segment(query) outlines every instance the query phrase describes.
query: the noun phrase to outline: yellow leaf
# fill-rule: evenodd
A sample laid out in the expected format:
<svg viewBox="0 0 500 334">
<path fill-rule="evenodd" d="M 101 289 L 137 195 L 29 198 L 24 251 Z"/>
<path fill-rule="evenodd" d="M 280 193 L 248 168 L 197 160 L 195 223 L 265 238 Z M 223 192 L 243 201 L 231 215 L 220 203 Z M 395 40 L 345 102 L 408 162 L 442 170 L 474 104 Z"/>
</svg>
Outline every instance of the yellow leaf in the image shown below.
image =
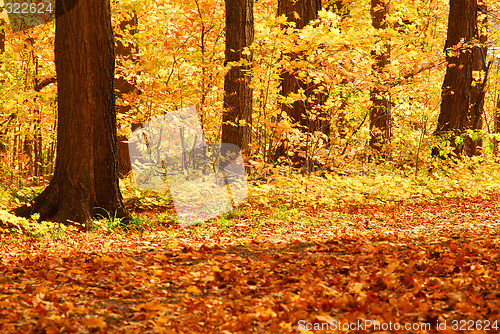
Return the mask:
<svg viewBox="0 0 500 334">
<path fill-rule="evenodd" d="M 393 260 L 395 261 L 390 262 L 387 267 L 387 269 L 386 267 L 388 273 L 392 273 L 399 265 L 401 263 L 397 260 Z"/>
<path fill-rule="evenodd" d="M 92 318 L 86 319 L 84 321 L 87 327 L 94 328 L 101 328 L 105 327 L 105 323 L 103 319 L 99 317 Z"/>
<path fill-rule="evenodd" d="M 190 286 L 188 287 L 187 287 L 186 291 L 189 293 L 193 293 L 198 294 L 202 292 L 195 286 Z"/>
<path fill-rule="evenodd" d="M 317 315 L 316 318 L 318 321 L 327 322 L 335 321 L 336 319 L 333 318 L 327 314 L 319 314 L 321 315 Z"/>
<path fill-rule="evenodd" d="M 160 316 L 156 319 L 156 323 L 160 325 L 164 325 L 168 323 L 170 320 L 170 318 L 166 316 Z"/>
<path fill-rule="evenodd" d="M 292 327 L 292 323 L 287 323 L 283 321 L 278 325 L 282 328 L 290 332 L 291 332 Z"/>
<path fill-rule="evenodd" d="M 147 303 L 142 303 L 136 306 L 135 309 L 140 312 L 141 311 L 158 311 L 166 309 L 166 307 L 162 305 L 156 300 L 153 300 Z"/>
</svg>

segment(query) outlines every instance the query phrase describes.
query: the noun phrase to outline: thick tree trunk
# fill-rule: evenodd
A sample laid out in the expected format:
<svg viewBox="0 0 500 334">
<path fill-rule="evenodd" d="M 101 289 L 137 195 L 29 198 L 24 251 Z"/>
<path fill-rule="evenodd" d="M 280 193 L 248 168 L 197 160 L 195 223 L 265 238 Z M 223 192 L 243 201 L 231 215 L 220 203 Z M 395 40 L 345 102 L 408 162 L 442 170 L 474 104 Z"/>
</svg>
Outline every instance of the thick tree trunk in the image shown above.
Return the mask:
<svg viewBox="0 0 500 334">
<path fill-rule="evenodd" d="M 310 21 L 318 18 L 318 12 L 322 9 L 322 5 L 320 0 L 278 0 L 278 14 L 279 16 L 284 14 L 287 18 L 287 21 L 296 23 L 296 28 L 301 29 L 308 25 Z M 298 17 L 294 14 L 297 13 Z"/>
<path fill-rule="evenodd" d="M 311 119 L 309 113 L 314 106 L 319 106 L 325 101 L 326 97 L 324 94 L 318 94 L 315 90 L 318 85 L 312 84 L 308 84 L 297 78 L 295 72 L 284 71 L 281 76 L 281 96 L 287 96 L 293 93 L 297 93 L 302 88 L 305 92 L 307 98 L 311 100 L 306 102 L 302 101 L 295 101 L 291 107 L 283 103 L 280 108 L 288 114 L 295 122 L 299 122 L 305 131 L 309 132 L 320 131 L 329 135 L 329 121 L 320 118 Z M 296 29 L 302 29 L 312 21 L 318 18 L 318 11 L 322 9 L 320 0 L 300 0 L 296 1 L 288 0 L 280 0 L 278 3 L 278 15 L 286 15 L 287 21 L 296 23 Z M 301 55 L 291 55 L 292 60 Z M 324 113 L 320 113 L 321 118 L 327 117 Z M 294 14 L 297 13 L 298 17 Z"/>
<path fill-rule="evenodd" d="M 485 44 L 487 39 L 485 22 L 478 22 L 478 16 L 486 13 L 486 6 L 477 4 L 477 0 L 450 0 L 450 7 L 446 47 L 446 54 L 448 65 L 442 89 L 442 97 L 441 110 L 435 135 L 444 139 L 448 139 L 455 148 L 455 153 L 459 156 L 463 153 L 468 156 L 477 155 L 482 144 L 480 140 L 474 141 L 467 135 L 463 145 L 455 145 L 455 138 L 469 130 L 478 130 L 482 128 L 482 117 L 485 93 L 485 85 L 488 68 L 486 61 L 487 48 Z M 432 154 L 437 155 L 440 150 L 434 149 Z"/>
<path fill-rule="evenodd" d="M 48 219 L 63 223 L 79 223 L 84 228 L 88 228 L 96 214 L 106 214 L 105 210 L 118 217 L 131 219 L 123 204 L 118 185 L 116 148 L 117 142 L 114 85 L 114 49 L 109 0 L 93 0 L 79 1 L 69 12 L 64 11 L 72 5 L 69 0 L 56 0 L 56 26 L 55 59 L 58 82 L 58 99 L 57 154 L 54 175 L 47 188 L 28 206 L 24 206 L 15 210 L 16 214 L 27 217 L 36 212 L 40 213 L 40 220 Z"/>
<path fill-rule="evenodd" d="M 391 135 L 390 128 L 390 106 L 391 108 L 389 93 L 380 78 L 375 84 L 370 93 L 372 105 L 372 109 L 370 113 L 370 137 L 369 146 L 385 155 L 388 153 L 385 147 L 389 140 Z M 372 24 L 375 29 L 385 29 L 389 26 L 386 19 L 389 12 L 389 2 L 381 0 L 371 0 L 371 6 Z M 383 52 L 371 52 L 375 59 L 375 63 L 373 67 L 374 71 L 380 75 L 384 73 L 386 66 L 390 64 L 390 47 L 387 43 Z"/>
<path fill-rule="evenodd" d="M 318 84 L 311 83 L 307 83 L 303 80 L 298 78 L 296 69 L 291 71 L 283 71 L 281 74 L 281 95 L 285 97 L 291 94 L 296 94 L 302 89 L 305 93 L 305 100 L 298 100 L 290 105 L 283 103 L 280 108 L 294 121 L 299 123 L 301 131 L 313 133 L 319 131 L 328 136 L 330 133 L 330 121 L 326 113 L 320 109 L 326 99 L 326 95 L 317 92 Z M 318 18 L 318 11 L 322 9 L 321 0 L 278 0 L 278 15 L 285 15 L 288 22 L 296 22 L 296 29 L 302 29 L 312 21 Z M 286 143 L 280 142 L 275 153 L 275 160 L 286 155 Z M 303 55 L 297 54 L 289 54 L 291 61 L 298 59 Z M 292 158 L 294 163 L 300 163 L 302 159 L 297 156 Z"/>
<path fill-rule="evenodd" d="M 252 110 L 252 97 L 253 93 L 250 87 L 251 78 L 249 74 L 250 65 L 243 66 L 232 66 L 225 77 L 224 90 L 225 90 L 224 101 L 224 108 L 222 130 L 222 143 L 227 143 L 236 145 L 241 148 L 244 154 L 250 154 L 249 149 L 249 145 L 251 140 Z M 225 64 L 243 59 L 251 63 L 252 59 L 252 55 L 244 55 L 243 51 L 245 47 L 249 47 L 253 41 L 254 37 L 254 29 L 253 0 L 226 0 L 225 4 L 226 10 L 226 37 Z M 240 121 L 244 121 L 245 125 L 240 125 Z"/>
</svg>

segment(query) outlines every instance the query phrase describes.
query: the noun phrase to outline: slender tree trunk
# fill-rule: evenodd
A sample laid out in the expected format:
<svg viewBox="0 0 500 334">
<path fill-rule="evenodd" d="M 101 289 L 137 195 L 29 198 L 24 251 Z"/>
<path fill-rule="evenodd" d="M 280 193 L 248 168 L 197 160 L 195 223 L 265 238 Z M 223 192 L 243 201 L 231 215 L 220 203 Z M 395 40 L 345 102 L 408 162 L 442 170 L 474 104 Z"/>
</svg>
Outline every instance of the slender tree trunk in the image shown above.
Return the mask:
<svg viewBox="0 0 500 334">
<path fill-rule="evenodd" d="M 4 32 L 5 26 L 5 21 L 2 19 L 0 19 L 0 54 L 4 53 L 5 51 L 5 30 Z"/>
<path fill-rule="evenodd" d="M 85 0 L 74 4 L 69 0 L 56 0 L 56 26 L 55 59 L 58 82 L 58 102 L 57 151 L 55 171 L 49 185 L 30 205 L 18 208 L 14 212 L 19 215 L 27 217 L 36 212 L 40 213 L 40 220 L 48 219 L 65 224 L 75 222 L 85 228 L 91 226 L 92 218 L 99 214 L 106 215 L 106 211 L 126 219 L 131 219 L 123 204 L 118 185 L 116 122 L 114 86 L 114 48 L 109 0 Z M 69 11 L 65 11 L 71 5 L 75 6 Z"/>
<path fill-rule="evenodd" d="M 120 135 L 118 138 L 118 168 L 119 176 L 122 177 L 126 176 L 132 169 L 129 153 L 128 145 L 126 136 Z M 115 43 L 116 63 L 118 68 L 122 67 L 123 61 L 132 59 L 134 62 L 138 62 L 138 45 L 128 44 L 124 44 L 116 38 Z M 115 93 L 117 98 L 124 99 L 126 95 L 133 93 L 134 91 L 139 92 L 135 82 L 132 82 L 126 79 L 124 73 L 122 73 L 121 69 L 117 69 L 115 77 Z M 128 14 L 131 16 L 126 20 L 120 22 L 119 26 L 121 31 L 125 31 L 129 25 L 130 29 L 128 32 L 132 35 L 138 33 L 138 18 L 136 12 Z M 116 110 L 117 114 L 126 114 L 130 112 L 131 108 L 131 104 L 123 105 L 116 104 Z M 132 132 L 137 129 L 141 125 L 138 123 L 133 123 L 131 129 Z"/>
<path fill-rule="evenodd" d="M 494 115 L 494 133 L 496 134 L 500 134 L 500 95 L 498 96 L 497 96 Z M 494 156 L 498 156 L 498 145 L 499 141 L 497 139 L 493 139 L 493 152 Z"/>
<path fill-rule="evenodd" d="M 448 65 L 442 89 L 442 101 L 438 124 L 435 135 L 444 139 L 450 140 L 451 144 L 455 147 L 455 152 L 459 157 L 462 153 L 468 156 L 480 154 L 479 149 L 482 145 L 481 140 L 473 141 L 467 134 L 462 145 L 456 144 L 455 138 L 463 134 L 468 130 L 480 130 L 482 126 L 482 117 L 485 93 L 485 86 L 488 69 L 486 62 L 487 49 L 485 44 L 487 40 L 485 18 L 481 22 L 478 16 L 486 13 L 486 5 L 478 5 L 477 0 L 450 0 L 450 6 L 447 39 L 445 47 Z M 439 149 L 433 148 L 433 155 L 439 154 Z"/>
<path fill-rule="evenodd" d="M 384 156 L 388 153 L 385 146 L 390 139 L 391 134 L 390 130 L 390 120 L 391 116 L 390 109 L 391 107 L 389 93 L 380 78 L 375 84 L 370 93 L 372 108 L 370 114 L 370 137 L 369 146 L 380 152 Z M 385 29 L 388 27 L 387 18 L 389 11 L 389 2 L 382 0 L 371 0 L 371 6 L 372 24 L 375 29 Z M 384 51 L 380 52 L 373 51 L 372 54 L 375 59 L 374 70 L 379 76 L 383 74 L 387 65 L 390 64 L 390 45 L 386 43 Z"/>
<path fill-rule="evenodd" d="M 347 138 L 348 130 L 348 121 L 346 118 L 346 114 L 345 110 L 347 106 L 347 97 L 345 92 L 341 91 L 340 96 L 341 101 L 341 105 L 338 110 L 335 121 L 335 125 L 334 125 L 338 132 L 338 137 L 343 140 Z M 342 22 L 344 20 L 350 15 L 350 7 L 347 1 L 339 0 L 331 0 L 327 2 L 327 9 L 335 13 L 340 16 Z M 343 79 L 340 85 L 345 87 L 349 81 L 347 79 Z"/>
<path fill-rule="evenodd" d="M 232 66 L 225 76 L 224 91 L 225 89 L 224 102 L 224 108 L 222 130 L 222 143 L 227 143 L 236 145 L 241 148 L 244 154 L 250 154 L 249 149 L 249 145 L 251 141 L 252 119 L 252 99 L 253 93 L 250 87 L 251 78 L 249 74 L 250 65 L 245 65 L 241 66 Z M 225 4 L 226 10 L 226 35 L 225 66 L 230 62 L 235 62 L 243 59 L 250 63 L 252 62 L 252 55 L 243 54 L 244 48 L 250 46 L 254 38 L 254 27 L 253 0 L 226 0 Z M 244 125 L 240 125 L 240 121 L 244 121 Z"/>
<path fill-rule="evenodd" d="M 2 19 L 0 19 L 0 54 L 4 53 L 5 51 L 5 30 L 4 32 L 5 26 L 5 21 Z M 7 137 L 8 128 L 6 125 L 4 133 L 0 133 L 0 151 L 1 155 L 6 153 L 6 146 L 4 141 Z"/>
<path fill-rule="evenodd" d="M 43 147 L 42 138 L 41 117 L 41 113 L 39 108 L 35 108 L 34 113 L 36 118 L 34 124 L 35 131 L 34 138 L 34 176 L 39 177 L 43 175 L 42 168 L 44 162 L 43 159 Z"/>
<path fill-rule="evenodd" d="M 34 141 L 32 136 L 30 135 L 25 135 L 23 143 L 23 154 L 25 158 L 23 159 L 24 161 L 23 171 L 26 177 L 33 175 L 33 155 Z M 32 131 L 30 128 L 30 132 Z"/>
</svg>

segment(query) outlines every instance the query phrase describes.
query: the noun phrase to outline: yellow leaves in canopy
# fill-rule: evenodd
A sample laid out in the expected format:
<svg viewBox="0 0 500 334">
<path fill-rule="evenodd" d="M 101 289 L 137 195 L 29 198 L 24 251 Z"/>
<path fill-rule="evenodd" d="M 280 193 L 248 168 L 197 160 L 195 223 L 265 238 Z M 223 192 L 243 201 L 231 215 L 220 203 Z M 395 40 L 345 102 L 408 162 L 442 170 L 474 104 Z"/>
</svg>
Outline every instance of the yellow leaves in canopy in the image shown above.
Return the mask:
<svg viewBox="0 0 500 334">
<path fill-rule="evenodd" d="M 384 39 L 390 39 L 396 37 L 398 34 L 398 32 L 390 27 L 385 29 L 379 33 L 379 37 L 383 38 Z"/>
<path fill-rule="evenodd" d="M 246 56 L 250 56 L 252 53 L 250 49 L 251 48 L 245 47 L 243 51 L 242 50 L 242 55 Z"/>
<path fill-rule="evenodd" d="M 287 24 L 287 18 L 284 14 L 277 17 L 276 22 L 276 23 L 280 25 L 284 25 Z"/>
<path fill-rule="evenodd" d="M 452 49 L 455 50 L 456 50 L 460 49 L 463 45 L 463 40 L 460 41 L 460 42 L 455 45 L 452 46 Z"/>
<path fill-rule="evenodd" d="M 478 82 L 482 82 L 484 80 L 485 76 L 485 71 L 481 70 L 482 71 L 472 71 L 472 76 L 474 81 Z"/>
<path fill-rule="evenodd" d="M 322 10 L 318 12 L 318 16 L 320 19 L 328 21 L 334 23 L 338 23 L 339 21 L 339 16 L 332 11 L 328 11 L 324 9 L 322 9 Z"/>
<path fill-rule="evenodd" d="M 307 76 L 307 72 L 302 70 L 303 71 L 299 71 L 298 74 L 298 76 L 301 78 L 305 78 Z"/>
</svg>

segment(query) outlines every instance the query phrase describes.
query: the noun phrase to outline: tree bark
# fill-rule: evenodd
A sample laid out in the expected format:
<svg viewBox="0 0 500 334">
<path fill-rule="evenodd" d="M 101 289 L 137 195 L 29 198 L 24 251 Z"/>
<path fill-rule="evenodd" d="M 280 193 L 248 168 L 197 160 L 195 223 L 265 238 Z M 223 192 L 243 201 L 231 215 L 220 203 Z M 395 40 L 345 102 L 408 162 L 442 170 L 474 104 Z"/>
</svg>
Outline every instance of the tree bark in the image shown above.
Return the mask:
<svg viewBox="0 0 500 334">
<path fill-rule="evenodd" d="M 5 51 L 5 30 L 4 32 L 5 26 L 5 21 L 2 19 L 0 19 L 0 54 L 4 53 Z"/>
<path fill-rule="evenodd" d="M 486 62 L 486 55 L 487 51 L 486 44 L 487 39 L 485 19 L 478 17 L 482 14 L 486 14 L 486 5 L 478 5 L 477 0 L 450 0 L 450 7 L 447 38 L 445 48 L 448 65 L 442 89 L 442 101 L 438 124 L 435 135 L 443 139 L 449 140 L 457 156 L 463 154 L 471 156 L 480 154 L 481 140 L 473 141 L 467 134 L 464 139 L 463 145 L 456 145 L 455 137 L 462 135 L 468 130 L 480 130 L 482 126 L 482 117 L 485 93 L 485 86 L 488 69 Z M 433 155 L 439 155 L 439 149 L 433 148 Z"/>
<path fill-rule="evenodd" d="M 132 169 L 129 153 L 128 145 L 126 136 L 120 135 L 118 138 L 118 172 L 120 177 L 125 177 Z M 122 59 L 126 60 L 131 59 L 136 63 L 138 60 L 138 45 L 128 44 L 124 44 L 116 38 L 115 43 L 116 64 L 121 67 L 122 63 Z M 126 97 L 124 96 L 138 90 L 136 82 L 131 82 L 125 78 L 123 73 L 119 70 L 116 70 L 115 81 L 115 93 L 117 98 L 122 99 Z M 121 31 L 126 31 L 128 25 L 129 29 L 128 33 L 133 34 L 138 33 L 138 19 L 137 14 L 133 11 L 128 19 L 120 22 L 119 26 Z M 126 105 L 116 105 L 116 110 L 117 114 L 125 114 L 129 113 L 131 109 L 131 104 Z M 139 123 L 133 123 L 131 127 L 132 132 L 137 129 L 140 125 Z"/>
<path fill-rule="evenodd" d="M 370 147 L 382 153 L 382 156 L 386 156 L 387 150 L 385 146 L 390 139 L 391 134 L 390 130 L 390 113 L 391 105 L 388 91 L 384 84 L 382 79 L 378 79 L 371 91 L 370 96 L 372 107 L 370 114 L 370 138 L 369 143 Z M 371 0 L 371 6 L 372 24 L 375 29 L 385 29 L 389 26 L 386 19 L 389 12 L 389 2 L 382 0 Z M 373 69 L 380 77 L 384 72 L 386 66 L 390 64 L 390 45 L 386 43 L 384 51 L 379 52 L 373 51 L 372 54 L 374 56 L 375 62 Z"/>
<path fill-rule="evenodd" d="M 253 55 L 243 54 L 244 48 L 250 46 L 254 39 L 254 27 L 253 0 L 226 0 L 225 4 L 226 12 L 226 33 L 225 66 L 230 62 L 240 61 L 242 59 L 246 60 L 249 64 L 240 66 L 232 66 L 225 76 L 224 91 L 225 89 L 224 102 L 224 108 L 222 130 L 222 143 L 226 143 L 233 144 L 241 148 L 243 154 L 249 154 L 249 145 L 251 141 L 252 109 L 252 99 L 253 93 L 250 87 L 251 78 L 249 74 Z M 240 120 L 244 121 L 245 125 L 239 125 Z"/>
<path fill-rule="evenodd" d="M 291 71 L 282 71 L 281 76 L 281 95 L 285 97 L 291 94 L 297 94 L 301 88 L 305 93 L 305 100 L 297 100 L 291 106 L 285 103 L 281 104 L 281 110 L 287 114 L 293 121 L 298 123 L 302 131 L 313 133 L 318 130 L 328 136 L 330 133 L 330 121 L 327 116 L 326 112 L 317 109 L 323 105 L 326 100 L 326 95 L 316 91 L 320 84 L 307 83 L 303 80 L 298 78 L 296 69 Z M 285 15 L 288 22 L 295 22 L 295 29 L 302 29 L 312 21 L 318 18 L 318 13 L 322 8 L 321 0 L 278 0 L 278 15 Z M 275 161 L 286 154 L 285 142 L 280 142 L 275 153 Z M 291 62 L 298 59 L 303 55 L 297 54 L 289 54 Z M 292 159 L 294 163 L 300 163 L 302 159 L 295 155 Z M 312 113 L 317 114 L 312 117 Z"/>
<path fill-rule="evenodd" d="M 116 122 L 114 86 L 114 47 L 109 0 L 95 0 L 79 1 L 75 4 L 70 0 L 56 0 L 56 24 L 55 59 L 58 84 L 58 98 L 57 153 L 54 174 L 47 188 L 27 206 L 21 207 L 13 211 L 18 215 L 28 217 L 34 213 L 40 213 L 40 220 L 50 220 L 66 224 L 79 223 L 82 228 L 88 228 L 97 214 L 105 215 L 109 213 L 128 220 L 130 216 L 124 206 L 118 185 Z M 74 6 L 70 11 L 65 10 Z"/>
<path fill-rule="evenodd" d="M 5 21 L 2 19 L 0 19 L 0 54 L 3 54 L 5 51 Z M 7 125 L 5 128 L 5 132 L 0 132 L 0 154 L 3 154 L 2 155 L 6 153 L 6 146 L 3 140 L 7 133 L 8 129 Z"/>
<path fill-rule="evenodd" d="M 329 132 L 329 122 L 318 118 L 312 120 L 308 113 L 314 105 L 320 105 L 325 101 L 326 97 L 322 94 L 314 92 L 318 85 L 312 84 L 308 84 L 297 78 L 295 72 L 291 72 L 283 71 L 281 78 L 281 95 L 286 96 L 298 92 L 301 87 L 304 90 L 308 99 L 314 100 L 314 102 L 295 101 L 291 107 L 283 103 L 280 108 L 288 114 L 295 122 L 299 122 L 308 132 L 321 131 L 327 135 Z M 278 3 L 278 15 L 286 15 L 287 21 L 296 23 L 296 29 L 302 29 L 312 21 L 318 18 L 318 13 L 322 8 L 320 0 L 300 0 L 296 1 L 290 0 L 280 0 Z M 292 60 L 301 55 L 291 55 Z M 326 117 L 323 113 L 321 116 Z M 294 14 L 297 13 L 298 17 Z"/>
<path fill-rule="evenodd" d="M 494 133 L 496 134 L 500 134 L 500 96 L 496 96 L 496 100 L 495 109 L 493 117 L 494 127 Z M 493 141 L 493 154 L 495 157 L 498 156 L 498 148 L 499 140 L 498 140 L 494 138 Z"/>
<path fill-rule="evenodd" d="M 337 130 L 338 138 L 344 141 L 347 137 L 349 124 L 346 118 L 346 112 L 345 110 L 347 106 L 347 94 L 342 90 L 340 93 L 341 104 L 338 109 L 338 113 L 335 115 L 334 126 Z M 326 9 L 335 13 L 339 16 L 341 21 L 343 21 L 350 16 L 350 12 L 351 6 L 348 0 L 328 0 L 325 6 Z M 348 84 L 348 80 L 344 78 L 340 84 L 341 86 L 345 86 Z"/>
</svg>

